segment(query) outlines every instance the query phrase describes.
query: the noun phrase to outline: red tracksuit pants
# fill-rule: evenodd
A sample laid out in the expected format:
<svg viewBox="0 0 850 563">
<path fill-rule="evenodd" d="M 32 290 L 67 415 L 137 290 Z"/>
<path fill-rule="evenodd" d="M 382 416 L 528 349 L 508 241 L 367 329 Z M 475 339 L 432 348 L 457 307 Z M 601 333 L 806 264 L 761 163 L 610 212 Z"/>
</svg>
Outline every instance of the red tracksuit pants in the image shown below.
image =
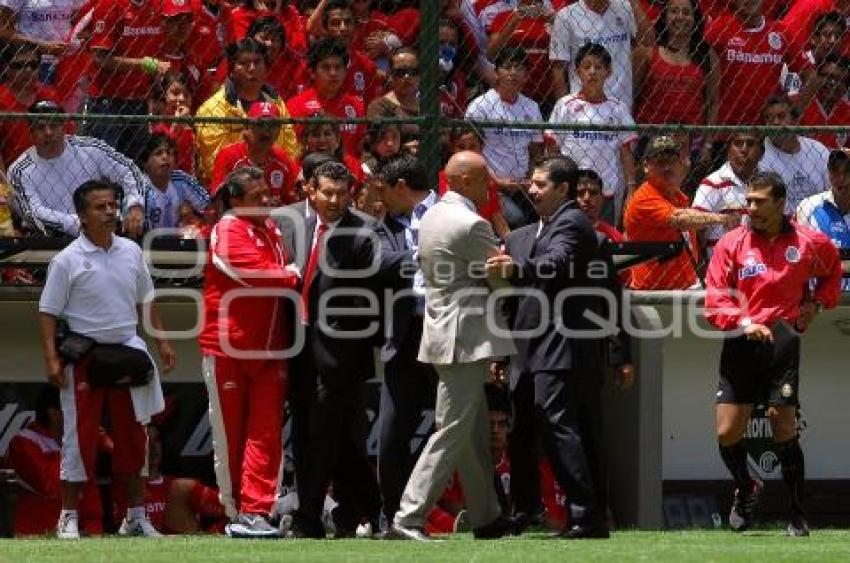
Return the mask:
<svg viewBox="0 0 850 563">
<path fill-rule="evenodd" d="M 215 472 L 221 501 L 227 515 L 232 517 L 239 513 L 268 514 L 272 507 L 277 490 L 282 460 L 282 431 L 285 394 L 285 362 L 281 360 L 239 360 L 223 356 L 205 355 L 203 359 L 202 368 L 209 397 L 209 417 L 212 430 Z"/>
</svg>

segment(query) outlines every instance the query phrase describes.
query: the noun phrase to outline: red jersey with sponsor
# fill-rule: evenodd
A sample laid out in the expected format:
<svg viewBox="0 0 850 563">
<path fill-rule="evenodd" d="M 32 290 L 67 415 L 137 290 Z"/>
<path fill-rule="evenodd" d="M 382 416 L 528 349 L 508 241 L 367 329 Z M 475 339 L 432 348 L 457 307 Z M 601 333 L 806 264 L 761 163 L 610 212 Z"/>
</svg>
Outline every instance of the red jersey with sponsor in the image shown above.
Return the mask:
<svg viewBox="0 0 850 563">
<path fill-rule="evenodd" d="M 233 289 L 295 289 L 299 278 L 284 268 L 289 260 L 282 246 L 282 234 L 270 218 L 260 225 L 230 212 L 217 222 L 210 233 L 209 256 L 204 275 L 204 320 L 199 342 L 203 355 L 227 356 L 227 350 L 222 340 L 231 348 L 241 352 L 279 351 L 283 349 L 284 321 L 281 297 L 264 294 L 242 296 L 222 303 Z"/>
<path fill-rule="evenodd" d="M 551 89 L 549 50 L 550 39 L 549 24 L 545 18 L 535 18 L 523 17 L 505 45 L 513 47 L 521 47 L 525 50 L 527 58 L 528 77 L 522 93 L 538 102 L 543 102 L 549 97 Z M 501 32 L 513 16 L 514 11 L 510 8 L 494 16 L 487 30 L 488 35 Z"/>
<path fill-rule="evenodd" d="M 802 112 L 799 121 L 800 126 L 811 126 L 838 125 L 846 127 L 850 122 L 850 102 L 845 98 L 836 103 L 830 112 L 826 111 L 816 97 Z M 809 134 L 809 137 L 823 143 L 828 149 L 837 149 L 847 145 L 847 132 L 823 132 Z"/>
<path fill-rule="evenodd" d="M 162 18 L 158 2 L 148 0 L 137 3 L 130 0 L 100 0 L 95 6 L 92 21 L 92 35 L 89 45 L 91 49 L 99 49 L 109 51 L 117 57 L 140 58 L 158 55 L 162 44 Z M 148 96 L 152 81 L 151 75 L 138 68 L 127 70 L 108 70 L 99 68 L 95 65 L 89 89 L 90 96 L 124 99 L 141 100 Z"/>
<path fill-rule="evenodd" d="M 639 123 L 665 123 L 700 124 L 705 123 L 703 86 L 705 81 L 705 76 L 699 65 L 691 63 L 684 65 L 671 64 L 663 59 L 657 47 L 654 47 L 641 91 L 636 103 L 637 107 L 635 121 Z"/>
<path fill-rule="evenodd" d="M 718 111 L 718 124 L 751 124 L 760 122 L 762 107 L 767 98 L 779 90 L 783 65 L 789 58 L 785 27 L 779 22 L 766 20 L 757 28 L 745 29 L 737 18 L 725 15 L 714 21 L 708 28 L 706 34 L 707 41 L 715 50 L 719 58 L 720 76 L 720 95 Z"/>
<path fill-rule="evenodd" d="M 351 49 L 349 52 L 350 59 L 345 80 L 343 83 L 342 91 L 356 96 L 363 102 L 364 106 L 374 99 L 383 94 L 383 87 L 374 62 L 363 52 Z"/>
<path fill-rule="evenodd" d="M 33 145 L 29 131 L 29 123 L 25 120 L 2 120 L 0 124 L 0 155 L 4 164 L 8 167 L 28 148 Z M 0 84 L 0 112 L 9 113 L 27 113 L 29 104 L 22 104 L 8 88 L 5 84 Z M 36 88 L 36 100 L 46 99 L 59 102 L 58 93 L 51 87 L 39 84 Z M 73 123 L 69 122 L 65 127 L 69 133 L 73 131 Z"/>
<path fill-rule="evenodd" d="M 59 473 L 61 454 L 59 442 L 51 436 L 47 428 L 36 421 L 32 421 L 11 439 L 8 446 L 7 455 L 10 466 L 15 472 L 20 486 L 15 498 L 15 506 L 14 531 L 16 536 L 42 535 L 55 532 L 61 506 Z M 95 480 L 88 480 L 83 488 L 79 509 L 80 524 L 83 531 L 92 534 L 98 534 L 103 532 L 102 519 L 103 514 Z"/>
<path fill-rule="evenodd" d="M 781 233 L 771 240 L 746 226 L 739 227 L 724 235 L 715 246 L 706 277 L 705 315 L 708 321 L 721 330 L 731 330 L 739 327 L 742 319 L 749 318 L 752 322 L 769 326 L 780 319 L 793 324 L 799 315 L 801 305 L 809 290 L 809 282 L 814 278 L 813 298 L 828 308 L 834 307 L 839 299 L 843 271 L 837 249 L 824 234 L 786 219 Z M 733 292 L 741 293 L 738 298 Z"/>
<path fill-rule="evenodd" d="M 257 166 L 263 169 L 273 202 L 273 206 L 286 205 L 298 201 L 295 190 L 295 183 L 299 170 L 297 166 L 283 150 L 276 146 L 272 146 L 264 164 L 260 165 L 251 161 L 248 155 L 247 144 L 244 140 L 226 146 L 219 150 L 215 160 L 210 188 L 211 193 L 215 194 L 230 172 L 238 168 L 248 166 Z"/>
<path fill-rule="evenodd" d="M 488 182 L 487 193 L 488 198 L 486 202 L 480 206 L 476 206 L 479 214 L 483 218 L 489 220 L 497 213 L 501 212 L 501 205 L 499 197 L 499 192 L 497 184 L 491 178 Z M 444 170 L 440 170 L 438 174 L 438 192 L 440 196 L 444 195 L 449 186 L 447 177 Z"/>
<path fill-rule="evenodd" d="M 327 99 L 321 98 L 316 90 L 311 87 L 300 94 L 286 101 L 286 105 L 290 116 L 294 118 L 302 118 L 314 116 L 318 113 L 323 113 L 333 117 L 344 118 L 361 118 L 365 116 L 365 106 L 361 99 L 350 94 L 345 89 L 337 98 Z M 357 155 L 361 154 L 362 141 L 366 133 L 366 127 L 362 124 L 341 124 L 340 129 L 342 141 L 345 151 Z M 299 126 L 295 126 L 299 137 L 303 128 Z"/>
</svg>

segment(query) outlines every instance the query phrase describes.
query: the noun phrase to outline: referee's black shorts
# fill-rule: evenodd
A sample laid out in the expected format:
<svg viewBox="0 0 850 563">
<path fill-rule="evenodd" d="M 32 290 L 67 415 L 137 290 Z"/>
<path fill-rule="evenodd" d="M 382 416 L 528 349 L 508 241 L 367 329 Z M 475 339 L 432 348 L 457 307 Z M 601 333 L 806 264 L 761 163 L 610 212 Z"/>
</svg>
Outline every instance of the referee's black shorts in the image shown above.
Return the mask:
<svg viewBox="0 0 850 563">
<path fill-rule="evenodd" d="M 799 406 L 799 386 L 800 334 L 785 323 L 780 327 L 771 327 L 774 334 L 774 343 L 765 343 L 749 340 L 744 336 L 728 338 L 724 341 L 720 363 L 720 377 L 716 402 L 726 404 L 744 404 L 776 406 Z"/>
</svg>

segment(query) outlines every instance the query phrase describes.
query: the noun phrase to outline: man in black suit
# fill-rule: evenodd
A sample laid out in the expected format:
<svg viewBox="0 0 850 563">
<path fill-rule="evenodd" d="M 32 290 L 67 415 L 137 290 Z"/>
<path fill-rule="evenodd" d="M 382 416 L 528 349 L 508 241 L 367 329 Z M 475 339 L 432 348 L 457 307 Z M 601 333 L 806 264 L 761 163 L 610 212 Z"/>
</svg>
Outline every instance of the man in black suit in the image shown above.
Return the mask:
<svg viewBox="0 0 850 563">
<path fill-rule="evenodd" d="M 424 165 L 412 155 L 404 154 L 391 159 L 379 169 L 375 178 L 378 196 L 387 208 L 387 215 L 377 228 L 381 244 L 382 275 L 392 292 L 391 307 L 386 314 L 385 341 L 381 351 L 381 360 L 385 365 L 385 375 L 380 398 L 378 471 L 384 513 L 390 522 L 398 510 L 401 497 L 416 459 L 411 454 L 410 443 L 420 422 L 423 409 L 435 406 L 437 376 L 432 366 L 417 361 L 423 326 L 424 300 L 424 280 L 418 264 L 418 228 L 420 219 L 438 199 L 436 192 L 430 189 Z"/>
<path fill-rule="evenodd" d="M 539 293 L 519 296 L 514 314 L 513 331 L 527 331 L 514 337 L 518 353 L 511 358 L 511 375 L 516 401 L 515 421 L 525 434 L 519 438 L 526 444 L 534 444 L 534 434 L 539 430 L 545 452 L 570 503 L 570 527 L 561 533 L 564 538 L 609 537 L 603 511 L 598 502 L 593 466 L 589 461 L 584 441 L 597 434 L 601 417 L 600 401 L 601 379 L 590 372 L 605 358 L 605 338 L 581 338 L 569 333 L 598 328 L 584 316 L 587 309 L 599 315 L 605 312 L 601 299 L 578 295 L 559 300 L 565 290 L 598 288 L 604 285 L 598 277 L 607 277 L 605 262 L 598 262 L 598 241 L 592 226 L 573 198 L 577 169 L 573 161 L 565 157 L 553 157 L 535 167 L 529 192 L 541 221 L 510 233 L 506 241 L 507 254 L 489 259 L 488 268 L 505 267 L 512 271 L 513 285 Z M 511 460 L 512 465 L 519 462 L 522 475 L 512 474 L 512 484 L 537 479 L 535 457 L 527 455 Z M 527 503 L 532 504 L 531 491 L 521 491 Z M 538 334 L 529 336 L 529 332 L 539 328 Z"/>
<path fill-rule="evenodd" d="M 350 175 L 345 166 L 336 161 L 319 164 L 307 186 L 309 206 L 296 204 L 282 214 L 281 224 L 285 241 L 302 273 L 301 306 L 298 310 L 304 341 L 295 359 L 291 387 L 293 418 L 293 437 L 299 504 L 290 536 L 324 538 L 325 532 L 320 517 L 328 485 L 334 481 L 334 498 L 340 505 L 332 512 L 338 536 L 351 535 L 364 517 L 376 526 L 380 500 L 374 475 L 366 455 L 366 430 L 364 404 L 365 381 L 374 375 L 373 347 L 379 335 L 379 319 L 375 275 L 379 268 L 378 245 L 373 225 L 349 208 Z"/>
</svg>

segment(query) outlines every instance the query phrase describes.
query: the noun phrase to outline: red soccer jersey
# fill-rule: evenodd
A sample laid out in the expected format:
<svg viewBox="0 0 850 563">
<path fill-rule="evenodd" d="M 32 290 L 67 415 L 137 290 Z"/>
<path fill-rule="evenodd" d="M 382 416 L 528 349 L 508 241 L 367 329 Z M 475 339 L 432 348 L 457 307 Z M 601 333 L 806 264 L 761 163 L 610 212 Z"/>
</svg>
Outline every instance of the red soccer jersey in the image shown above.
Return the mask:
<svg viewBox="0 0 850 563">
<path fill-rule="evenodd" d="M 791 47 L 794 52 L 806 50 L 816 19 L 821 15 L 831 11 L 843 12 L 836 7 L 836 0 L 798 0 L 791 2 L 788 10 L 782 21 L 788 31 Z M 850 35 L 845 35 L 845 40 L 838 47 L 839 52 L 844 56 L 850 56 Z"/>
<path fill-rule="evenodd" d="M 379 77 L 377 73 L 377 68 L 375 64 L 365 53 L 355 50 L 350 50 L 349 54 L 350 59 L 345 80 L 343 83 L 342 91 L 356 96 L 363 102 L 364 106 L 374 99 L 383 94 L 383 88 Z"/>
<path fill-rule="evenodd" d="M 29 132 L 29 126 L 27 120 L 2 120 L 0 124 L 0 156 L 7 168 L 28 148 L 33 145 Z M 28 106 L 19 102 L 5 84 L 0 84 L 0 112 L 9 113 L 24 113 L 28 112 Z M 46 99 L 59 102 L 58 96 L 55 90 L 47 86 L 40 85 L 36 87 L 36 100 Z M 65 128 L 69 133 L 73 131 L 73 123 L 69 122 Z"/>
<path fill-rule="evenodd" d="M 813 126 L 834 125 L 847 126 L 850 122 L 850 103 L 845 99 L 840 100 L 832 109 L 828 114 L 816 97 L 803 111 L 800 117 L 799 124 L 803 126 Z M 847 134 L 843 132 L 839 133 L 827 133 L 823 133 L 811 134 L 810 137 L 822 143 L 829 149 L 836 149 L 846 146 Z"/>
<path fill-rule="evenodd" d="M 700 124 L 705 123 L 703 87 L 706 77 L 698 64 L 677 65 L 666 62 L 661 56 L 656 46 L 652 52 L 645 79 L 636 103 L 635 121 L 639 123 L 665 123 Z"/>
<path fill-rule="evenodd" d="M 365 108 L 363 103 L 359 98 L 347 93 L 343 93 L 334 99 L 321 99 L 314 88 L 310 88 L 286 102 L 287 110 L 292 118 L 303 118 L 313 116 L 320 112 L 333 117 L 344 118 L 361 118 L 365 116 Z M 342 140 L 345 151 L 360 156 L 362 141 L 366 132 L 365 124 L 341 124 L 340 127 Z M 302 129 L 299 125 L 296 129 L 300 138 Z"/>
<path fill-rule="evenodd" d="M 297 56 L 304 56 L 307 51 L 307 40 L 305 23 L 296 7 L 290 5 L 284 8 L 279 14 L 265 10 L 257 10 L 242 6 L 233 8 L 226 19 L 226 44 L 233 43 L 245 38 L 252 23 L 259 17 L 272 16 L 277 18 L 285 31 L 287 49 Z"/>
<path fill-rule="evenodd" d="M 794 324 L 800 312 L 800 307 L 810 282 L 814 277 L 815 287 L 812 297 L 828 308 L 834 307 L 839 299 L 843 271 L 837 249 L 824 234 L 787 220 L 780 235 L 771 241 L 746 226 L 738 227 L 722 237 L 715 246 L 706 277 L 705 315 L 708 321 L 721 330 L 731 330 L 739 327 L 743 319 L 748 318 L 751 322 L 769 326 L 780 319 Z"/>
<path fill-rule="evenodd" d="M 420 19 L 420 11 L 416 8 L 402 8 L 390 16 L 387 17 L 390 27 L 399 38 L 404 45 L 414 45 L 419 35 Z"/>
<path fill-rule="evenodd" d="M 147 0 L 136 2 L 129 0 L 100 0 L 95 6 L 93 17 L 93 34 L 89 44 L 90 48 L 110 51 L 115 57 L 142 58 L 148 56 L 156 56 L 160 50 L 162 42 L 162 18 L 158 2 Z M 143 100 L 148 96 L 153 78 L 139 67 L 129 70 L 112 70 L 100 69 L 95 66 L 90 85 L 89 92 L 91 96 L 136 100 Z"/>
<path fill-rule="evenodd" d="M 266 181 L 270 189 L 271 197 L 275 206 L 284 205 L 294 203 L 298 200 L 295 190 L 295 182 L 299 171 L 298 167 L 283 150 L 274 145 L 263 166 L 252 162 L 248 156 L 246 141 L 241 141 L 223 147 L 216 156 L 210 189 L 211 193 L 215 194 L 230 172 L 238 168 L 246 166 L 258 166 L 263 169 Z"/>
<path fill-rule="evenodd" d="M 199 63 L 203 69 L 207 71 L 215 65 L 216 61 L 222 58 L 225 45 L 224 40 L 224 30 L 218 17 L 211 13 L 202 0 L 192 0 L 193 27 L 186 48 L 187 52 L 191 58 Z"/>
<path fill-rule="evenodd" d="M 366 22 L 358 21 L 355 26 L 355 30 L 349 50 L 365 51 L 365 39 L 374 33 L 386 31 L 396 33 L 391 27 L 389 21 L 388 16 L 376 10 L 370 12 L 369 18 Z"/>
<path fill-rule="evenodd" d="M 773 21 L 764 21 L 761 26 L 751 29 L 744 29 L 740 22 L 732 16 L 726 15 L 719 18 L 710 25 L 706 33 L 706 40 L 716 51 L 720 61 L 720 77 L 721 83 L 718 113 L 718 122 L 722 124 L 755 124 L 760 122 L 762 107 L 767 98 L 779 90 L 783 65 L 788 59 L 788 44 L 783 24 Z"/>
</svg>

